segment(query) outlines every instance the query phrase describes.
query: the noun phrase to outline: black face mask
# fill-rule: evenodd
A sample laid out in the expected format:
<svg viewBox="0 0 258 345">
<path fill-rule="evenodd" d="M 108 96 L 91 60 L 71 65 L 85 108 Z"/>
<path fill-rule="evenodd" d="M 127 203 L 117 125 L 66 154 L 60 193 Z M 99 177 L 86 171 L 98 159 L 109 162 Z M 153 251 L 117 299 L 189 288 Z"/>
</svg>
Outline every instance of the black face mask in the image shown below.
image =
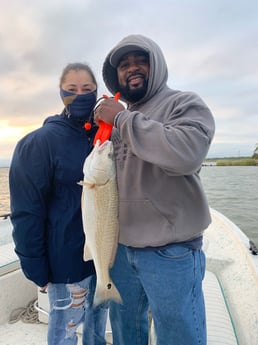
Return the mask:
<svg viewBox="0 0 258 345">
<path fill-rule="evenodd" d="M 80 122 L 84 122 L 88 120 L 91 114 L 96 103 L 96 90 L 92 92 L 85 94 L 75 94 L 71 92 L 60 89 L 60 95 L 64 103 L 67 116 L 70 117 L 75 120 Z"/>
</svg>

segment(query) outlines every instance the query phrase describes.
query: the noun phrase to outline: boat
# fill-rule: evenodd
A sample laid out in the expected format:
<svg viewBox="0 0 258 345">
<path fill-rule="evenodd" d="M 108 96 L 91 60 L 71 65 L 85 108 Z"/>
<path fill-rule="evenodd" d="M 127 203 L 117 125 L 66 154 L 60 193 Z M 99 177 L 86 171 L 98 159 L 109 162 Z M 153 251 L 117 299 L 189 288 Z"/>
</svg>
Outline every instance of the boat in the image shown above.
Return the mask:
<svg viewBox="0 0 258 345">
<path fill-rule="evenodd" d="M 212 222 L 205 232 L 204 239 L 204 249 L 206 256 L 206 270 L 203 285 L 206 307 L 207 329 L 207 345 L 258 345 L 258 251 L 254 243 L 244 234 L 240 228 L 220 212 L 211 208 Z M 17 344 L 21 345 L 46 344 L 48 313 L 48 302 L 47 295 L 40 293 L 37 287 L 26 279 L 21 271 L 18 259 L 14 251 L 14 246 L 10 237 L 11 231 L 11 223 L 8 216 L 0 221 L 0 303 L 1 307 L 0 314 L 0 345 L 12 345 Z M 110 324 L 108 322 L 106 336 L 107 344 L 112 344 L 112 336 Z M 151 323 L 149 345 L 155 345 L 155 330 Z M 81 344 L 81 328 L 78 329 L 79 344 Z M 10 242 L 2 244 L 8 240 L 8 235 Z"/>
</svg>

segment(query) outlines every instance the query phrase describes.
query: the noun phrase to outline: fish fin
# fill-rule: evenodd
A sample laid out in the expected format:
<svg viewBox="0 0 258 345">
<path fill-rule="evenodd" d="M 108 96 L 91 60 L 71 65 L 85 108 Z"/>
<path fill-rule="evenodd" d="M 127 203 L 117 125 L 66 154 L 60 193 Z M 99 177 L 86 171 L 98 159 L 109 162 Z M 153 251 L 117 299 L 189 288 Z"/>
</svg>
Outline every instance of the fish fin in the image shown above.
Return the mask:
<svg viewBox="0 0 258 345">
<path fill-rule="evenodd" d="M 109 268 L 112 268 L 115 260 L 117 250 L 119 235 L 119 231 L 117 231 L 116 234 L 116 238 L 115 238 L 112 251 L 112 255 L 110 259 L 110 264 Z"/>
<path fill-rule="evenodd" d="M 112 255 L 110 259 L 110 264 L 109 268 L 112 268 L 113 267 L 116 255 L 117 247 L 117 243 L 114 244 L 114 249 L 112 251 Z"/>
<path fill-rule="evenodd" d="M 93 259 L 92 255 L 91 254 L 90 250 L 87 244 L 84 246 L 84 252 L 83 257 L 84 261 L 88 261 Z"/>
<path fill-rule="evenodd" d="M 91 188 L 95 187 L 96 183 L 94 182 L 89 182 L 82 180 L 76 183 L 81 186 L 85 186 L 89 188 Z"/>
<path fill-rule="evenodd" d="M 108 286 L 103 286 L 103 284 L 97 284 L 94 297 L 93 306 L 95 307 L 104 302 L 107 301 L 111 300 L 116 302 L 122 304 L 122 300 L 119 292 L 114 284 L 112 280 L 110 280 L 110 282 L 106 285 Z"/>
<path fill-rule="evenodd" d="M 96 184 L 93 182 L 89 182 L 85 183 L 86 186 L 91 189 L 92 188 L 94 188 Z"/>
</svg>

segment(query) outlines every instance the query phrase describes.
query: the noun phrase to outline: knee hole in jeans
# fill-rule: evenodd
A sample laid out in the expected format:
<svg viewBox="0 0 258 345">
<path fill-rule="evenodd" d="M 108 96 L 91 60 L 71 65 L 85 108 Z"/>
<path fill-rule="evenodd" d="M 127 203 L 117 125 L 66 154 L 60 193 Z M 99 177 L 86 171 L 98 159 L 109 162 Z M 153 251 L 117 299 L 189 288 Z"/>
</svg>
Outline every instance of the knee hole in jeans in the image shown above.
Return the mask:
<svg viewBox="0 0 258 345">
<path fill-rule="evenodd" d="M 72 307 L 72 308 L 76 308 L 83 307 L 85 302 L 86 295 L 88 294 L 88 289 L 81 288 L 79 285 L 71 284 L 67 284 L 67 287 L 69 291 L 70 295 L 68 298 L 60 299 L 56 300 L 53 307 L 56 310 L 66 310 Z"/>
<path fill-rule="evenodd" d="M 85 299 L 88 292 L 88 290 L 80 287 L 80 286 L 74 284 L 70 284 L 69 283 L 68 288 L 70 291 L 71 302 L 71 306 L 72 308 L 76 308 L 84 305 Z"/>
</svg>

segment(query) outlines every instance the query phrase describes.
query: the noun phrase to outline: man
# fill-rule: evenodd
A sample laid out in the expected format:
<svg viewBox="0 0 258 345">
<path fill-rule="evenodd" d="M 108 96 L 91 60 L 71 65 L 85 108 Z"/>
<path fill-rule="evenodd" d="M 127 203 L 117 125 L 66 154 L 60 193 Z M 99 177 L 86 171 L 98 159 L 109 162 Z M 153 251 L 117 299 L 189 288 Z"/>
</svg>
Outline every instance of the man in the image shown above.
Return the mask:
<svg viewBox="0 0 258 345">
<path fill-rule="evenodd" d="M 115 152 L 119 198 L 119 213 L 120 233 L 118 250 L 115 262 L 111 271 L 112 277 L 121 294 L 123 305 L 112 303 L 110 309 L 114 345 L 148 345 L 148 307 L 152 313 L 158 345 L 206 345 L 206 334 L 205 311 L 202 289 L 202 281 L 205 270 L 205 258 L 202 249 L 202 237 L 211 220 L 207 201 L 200 180 L 199 173 L 201 165 L 208 152 L 214 133 L 214 120 L 210 111 L 203 101 L 194 93 L 172 90 L 167 85 L 168 70 L 164 57 L 158 45 L 150 39 L 140 35 L 132 35 L 123 39 L 108 55 L 103 66 L 103 78 L 108 89 L 114 94 L 119 91 L 122 100 L 128 104 L 128 109 L 124 109 L 120 103 L 110 98 L 103 101 L 95 112 L 96 123 L 101 120 L 114 125 L 112 136 Z"/>
</svg>

